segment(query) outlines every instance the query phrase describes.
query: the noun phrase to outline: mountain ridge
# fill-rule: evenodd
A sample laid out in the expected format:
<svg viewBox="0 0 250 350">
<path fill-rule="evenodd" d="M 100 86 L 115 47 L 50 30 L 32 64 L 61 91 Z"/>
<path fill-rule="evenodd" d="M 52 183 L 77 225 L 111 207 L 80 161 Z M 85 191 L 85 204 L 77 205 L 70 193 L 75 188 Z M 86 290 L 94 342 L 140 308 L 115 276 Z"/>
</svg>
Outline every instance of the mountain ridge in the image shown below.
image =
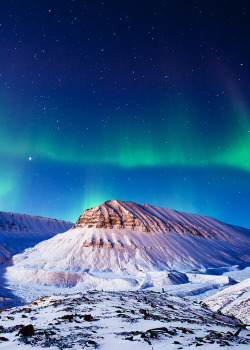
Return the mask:
<svg viewBox="0 0 250 350">
<path fill-rule="evenodd" d="M 8 267 L 6 276 L 10 279 L 23 279 L 40 284 L 71 286 L 80 285 L 84 288 L 113 288 L 117 286 L 124 288 L 147 288 L 147 286 L 164 283 L 171 280 L 169 273 L 205 272 L 210 268 L 216 269 L 249 263 L 250 259 L 248 248 L 250 243 L 249 230 L 244 232 L 215 219 L 194 214 L 184 213 L 149 205 L 138 205 L 132 202 L 126 202 L 114 200 L 100 204 L 100 205 L 84 211 L 73 228 L 42 242 L 20 254 L 13 257 L 13 266 Z M 180 275 L 175 275 L 178 280 L 184 280 Z"/>
<path fill-rule="evenodd" d="M 0 211 L 0 264 L 10 259 L 15 254 L 26 248 L 31 247 L 44 240 L 51 238 L 57 233 L 64 232 L 72 227 L 73 223 L 67 221 L 44 217 L 40 216 Z"/>
<path fill-rule="evenodd" d="M 234 225 L 223 223 L 217 219 L 210 217 L 197 214 L 193 214 L 151 205 L 147 204 L 137 204 L 131 201 L 122 201 L 114 199 L 116 200 L 110 200 L 89 209 L 83 211 L 73 228 L 73 229 L 87 227 L 115 229 L 122 229 L 126 228 L 136 231 L 150 232 L 154 231 L 165 232 L 163 233 L 169 232 L 173 229 L 180 233 L 182 232 L 182 228 L 186 228 L 188 232 L 199 236 L 203 234 L 208 238 L 211 233 L 224 235 L 224 231 L 219 227 L 227 225 L 229 229 L 246 231 L 248 233 L 250 230 Z M 210 225 L 204 225 L 204 219 L 210 221 Z M 212 223 L 215 228 L 211 229 L 211 223 Z M 203 218 L 202 222 L 199 218 Z M 173 221 L 175 225 L 173 228 Z"/>
</svg>

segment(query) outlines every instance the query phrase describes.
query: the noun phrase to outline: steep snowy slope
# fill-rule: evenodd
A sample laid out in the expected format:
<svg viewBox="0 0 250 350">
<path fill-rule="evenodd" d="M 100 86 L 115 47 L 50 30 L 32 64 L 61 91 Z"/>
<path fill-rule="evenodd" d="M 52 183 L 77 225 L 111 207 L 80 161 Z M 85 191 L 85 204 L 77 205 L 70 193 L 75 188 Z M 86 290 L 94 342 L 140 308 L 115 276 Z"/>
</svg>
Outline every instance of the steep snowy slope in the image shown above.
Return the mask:
<svg viewBox="0 0 250 350">
<path fill-rule="evenodd" d="M 216 312 L 220 311 L 224 314 L 229 316 L 233 316 L 241 320 L 245 324 L 250 325 L 250 279 L 247 279 L 237 284 L 232 286 L 231 286 L 203 300 L 203 303 L 207 305 L 211 310 Z"/>
<path fill-rule="evenodd" d="M 153 278 L 150 273 L 165 270 L 165 274 L 159 274 L 159 278 L 166 281 L 180 279 L 179 283 L 183 283 L 183 276 L 168 276 L 169 271 L 177 270 L 183 272 L 201 271 L 205 272 L 207 268 L 236 265 L 245 263 L 249 261 L 249 230 L 240 230 L 211 218 L 197 215 L 184 213 L 148 205 L 138 205 L 132 202 L 125 202 L 113 200 L 83 212 L 75 226 L 67 232 L 58 235 L 14 257 L 12 266 L 8 268 L 7 278 L 22 279 L 39 283 L 72 286 L 80 283 L 90 288 L 101 286 L 111 288 L 118 285 L 122 288 L 151 286 Z"/>
<path fill-rule="evenodd" d="M 56 234 L 70 229 L 74 224 L 69 222 L 48 218 L 42 217 L 23 214 L 12 213 L 4 212 L 0 212 L 0 264 L 11 258 L 13 255 L 18 253 L 25 248 L 33 246 L 41 241 L 52 237 Z"/>
</svg>

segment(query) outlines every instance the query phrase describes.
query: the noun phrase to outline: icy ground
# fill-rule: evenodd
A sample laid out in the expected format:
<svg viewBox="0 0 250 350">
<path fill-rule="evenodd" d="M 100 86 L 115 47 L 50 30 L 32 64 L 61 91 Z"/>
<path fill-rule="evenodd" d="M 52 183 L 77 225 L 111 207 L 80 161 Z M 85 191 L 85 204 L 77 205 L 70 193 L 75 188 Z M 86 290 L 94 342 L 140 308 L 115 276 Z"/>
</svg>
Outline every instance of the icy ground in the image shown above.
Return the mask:
<svg viewBox="0 0 250 350">
<path fill-rule="evenodd" d="M 17 349 L 22 350 L 50 348 L 51 349 L 101 349 L 105 350 L 116 349 L 126 350 L 135 349 L 194 349 L 198 346 L 202 346 L 202 349 L 210 349 L 215 350 L 224 347 L 232 346 L 238 349 L 250 349 L 250 330 L 241 326 L 240 321 L 212 312 L 196 302 L 183 298 L 177 297 L 165 292 L 148 291 L 107 292 L 97 291 L 80 292 L 73 294 L 60 294 L 41 298 L 23 307 L 19 307 L 4 311 L 0 315 L 0 350 L 6 349 L 11 350 Z M 34 335 L 28 336 L 21 335 L 20 330 L 26 325 L 32 325 L 34 329 Z"/>
<path fill-rule="evenodd" d="M 50 295 L 57 293 L 79 292 L 89 290 L 121 291 L 128 290 L 133 291 L 149 289 L 155 291 L 162 291 L 163 288 L 170 293 L 176 296 L 183 297 L 188 297 L 193 300 L 198 301 L 228 286 L 237 283 L 229 276 L 221 276 L 201 274 L 186 274 L 175 271 L 170 272 L 166 271 L 153 271 L 155 272 L 140 273 L 135 276 L 129 275 L 125 279 L 121 276 L 110 273 L 104 273 L 88 274 L 89 278 L 89 283 L 78 284 L 73 287 L 67 287 L 68 281 L 63 273 L 65 283 L 64 287 L 60 286 L 46 285 L 33 283 L 26 281 L 25 277 L 20 281 L 13 279 L 6 280 L 3 273 L 0 290 L 0 308 L 5 309 L 9 307 L 23 305 L 36 299 L 44 295 Z M 245 270 L 238 271 L 238 276 L 250 274 L 250 268 L 246 273 Z M 58 276 L 58 272 L 54 272 L 55 276 Z M 131 281 L 136 281 L 133 286 Z"/>
</svg>

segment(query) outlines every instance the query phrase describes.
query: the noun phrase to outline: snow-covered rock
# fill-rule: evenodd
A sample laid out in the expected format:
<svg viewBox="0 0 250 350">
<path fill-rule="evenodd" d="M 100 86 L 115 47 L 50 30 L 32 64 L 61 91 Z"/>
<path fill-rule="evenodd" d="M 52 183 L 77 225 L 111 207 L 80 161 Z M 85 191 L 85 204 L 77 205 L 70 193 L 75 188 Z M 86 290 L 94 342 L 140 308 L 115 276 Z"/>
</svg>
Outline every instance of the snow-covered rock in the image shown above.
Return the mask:
<svg viewBox="0 0 250 350">
<path fill-rule="evenodd" d="M 14 255 L 26 248 L 31 247 L 44 240 L 50 238 L 59 233 L 70 229 L 73 225 L 73 223 L 61 220 L 59 220 L 43 217 L 30 215 L 4 212 L 0 212 L 0 264 L 8 260 Z"/>
<path fill-rule="evenodd" d="M 220 311 L 224 314 L 229 316 L 233 316 L 240 320 L 245 324 L 250 325 L 250 278 L 235 285 L 229 287 L 203 300 L 203 303 L 207 305 L 211 310 L 216 312 Z"/>
<path fill-rule="evenodd" d="M 215 268 L 246 263 L 249 259 L 249 230 L 230 226 L 212 218 L 193 214 L 184 213 L 149 205 L 139 205 L 132 202 L 125 202 L 113 200 L 83 212 L 76 224 L 72 229 L 40 243 L 34 247 L 26 250 L 21 254 L 14 256 L 13 263 L 7 270 L 6 279 L 22 280 L 49 285 L 73 286 L 79 284 L 96 288 L 112 288 L 116 285 L 122 288 L 154 286 L 184 282 L 189 279 L 182 275 L 163 274 L 154 279 L 152 272 L 168 272 L 179 271 L 183 273 L 196 271 L 205 272 L 207 268 Z"/>
<path fill-rule="evenodd" d="M 34 349 L 41 350 L 45 348 L 55 349 L 93 349 L 108 350 L 112 349 L 127 350 L 138 350 L 153 349 L 157 350 L 194 349 L 199 348 L 209 350 L 217 350 L 228 347 L 230 349 L 234 347 L 238 350 L 249 350 L 250 340 L 249 330 L 241 328 L 241 323 L 237 320 L 212 312 L 198 304 L 184 298 L 180 298 L 161 292 L 146 291 L 132 291 L 115 292 L 89 291 L 70 294 L 59 294 L 40 298 L 22 307 L 13 308 L 2 312 L 0 316 L 1 320 L 0 334 L 1 340 L 4 336 L 6 341 L 0 341 L 0 350 L 30 350 Z M 30 328 L 32 336 L 23 336 L 21 335 Z"/>
</svg>

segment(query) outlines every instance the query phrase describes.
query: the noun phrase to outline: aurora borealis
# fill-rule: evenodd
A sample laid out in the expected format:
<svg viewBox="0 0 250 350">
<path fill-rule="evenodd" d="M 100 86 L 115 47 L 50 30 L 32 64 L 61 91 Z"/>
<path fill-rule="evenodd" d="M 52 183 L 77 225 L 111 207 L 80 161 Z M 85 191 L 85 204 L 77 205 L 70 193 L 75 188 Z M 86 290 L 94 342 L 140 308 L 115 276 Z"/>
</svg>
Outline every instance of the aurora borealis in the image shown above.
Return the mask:
<svg viewBox="0 0 250 350">
<path fill-rule="evenodd" d="M 230 223 L 250 227 L 249 205 L 250 201 L 250 82 L 249 58 L 250 6 L 244 1 L 134 1 L 102 1 L 58 0 L 52 1 L 12 0 L 2 5 L 0 16 L 1 55 L 0 64 L 0 210 L 40 215 L 75 221 L 84 209 L 113 198 L 156 205 L 211 216 Z"/>
</svg>

